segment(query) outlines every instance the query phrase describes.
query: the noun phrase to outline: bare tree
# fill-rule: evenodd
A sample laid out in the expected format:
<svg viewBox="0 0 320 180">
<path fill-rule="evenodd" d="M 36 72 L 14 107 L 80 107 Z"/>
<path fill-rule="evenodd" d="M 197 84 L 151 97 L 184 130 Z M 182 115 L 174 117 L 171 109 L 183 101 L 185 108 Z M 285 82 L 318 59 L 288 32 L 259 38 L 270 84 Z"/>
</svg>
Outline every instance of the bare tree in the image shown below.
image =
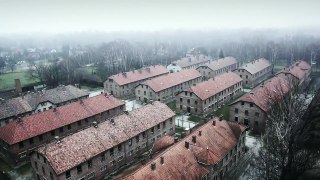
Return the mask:
<svg viewBox="0 0 320 180">
<path fill-rule="evenodd" d="M 299 86 L 292 81 L 286 84 L 281 83 L 276 87 L 267 89 L 265 93 L 265 98 L 270 107 L 270 109 L 267 114 L 265 134 L 262 135 L 259 143 L 261 146 L 258 151 L 254 153 L 254 158 L 252 159 L 252 163 L 254 170 L 250 172 L 253 179 L 266 179 L 270 180 L 277 179 L 283 180 L 290 179 L 296 179 L 308 169 L 312 168 L 320 158 L 319 150 L 316 150 L 307 148 L 303 145 L 304 139 L 302 135 L 305 132 L 306 128 L 310 122 L 304 115 L 307 111 L 307 104 L 308 100 L 306 94 L 303 94 Z M 291 91 L 287 92 L 287 91 L 289 86 Z"/>
</svg>

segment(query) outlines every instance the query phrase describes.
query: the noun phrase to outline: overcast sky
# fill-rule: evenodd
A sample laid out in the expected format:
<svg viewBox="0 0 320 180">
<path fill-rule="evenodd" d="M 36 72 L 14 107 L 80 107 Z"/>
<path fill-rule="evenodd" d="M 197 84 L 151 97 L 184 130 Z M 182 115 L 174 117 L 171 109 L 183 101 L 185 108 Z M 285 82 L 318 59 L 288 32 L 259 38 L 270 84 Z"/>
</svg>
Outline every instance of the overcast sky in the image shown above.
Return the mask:
<svg viewBox="0 0 320 180">
<path fill-rule="evenodd" d="M 205 0 L 119 0 L 105 1 L 93 0 L 0 0 L 0 33 L 28 33 L 32 32 L 57 33 L 87 31 L 103 31 L 107 32 L 118 31 L 145 31 L 185 29 L 193 30 L 250 28 L 291 28 L 316 26 L 320 26 L 320 0 Z"/>
</svg>

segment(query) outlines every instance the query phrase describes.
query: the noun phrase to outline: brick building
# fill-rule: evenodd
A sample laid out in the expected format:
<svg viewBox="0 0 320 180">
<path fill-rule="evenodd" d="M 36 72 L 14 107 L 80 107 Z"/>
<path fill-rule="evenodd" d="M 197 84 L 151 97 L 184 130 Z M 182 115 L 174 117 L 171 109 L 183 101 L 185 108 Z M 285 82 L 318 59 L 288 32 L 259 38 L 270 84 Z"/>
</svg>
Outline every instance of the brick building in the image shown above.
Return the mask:
<svg viewBox="0 0 320 180">
<path fill-rule="evenodd" d="M 202 81 L 202 79 L 201 75 L 197 70 L 193 69 L 187 69 L 179 72 L 173 73 L 172 73 L 148 80 L 138 85 L 135 89 L 135 93 L 136 99 L 141 101 L 148 102 L 151 100 L 156 101 L 167 102 L 174 99 L 177 93 L 181 92 L 181 91 L 190 87 Z"/>
<path fill-rule="evenodd" d="M 199 66 L 197 69 L 202 75 L 203 76 L 207 79 L 215 77 L 217 75 L 230 71 L 232 71 L 238 68 L 239 66 L 239 64 L 237 60 L 233 57 L 226 57 L 224 58 L 212 61 L 203 65 Z"/>
<path fill-rule="evenodd" d="M 158 102 L 154 102 L 138 109 L 110 118 L 101 123 L 95 124 L 91 127 L 73 134 L 55 142 L 43 146 L 35 150 L 31 157 L 31 163 L 35 177 L 40 180 L 47 179 L 61 180 L 68 179 L 101 179 L 108 174 L 116 170 L 151 148 L 154 142 L 167 134 L 173 134 L 175 129 L 175 125 L 174 121 L 175 113 L 164 104 Z"/>
<path fill-rule="evenodd" d="M 244 86 L 245 87 L 254 87 L 261 83 L 264 80 L 269 78 L 272 74 L 273 65 L 267 59 L 261 58 L 248 63 L 240 67 L 236 70 L 234 72 L 240 75 L 241 78 L 243 78 Z"/>
<path fill-rule="evenodd" d="M 8 100 L 0 101 L 0 126 L 4 126 L 17 117 L 20 117 L 44 111 L 66 104 L 82 99 L 87 98 L 89 94 L 71 85 L 65 86 L 61 85 L 56 88 L 52 89 L 44 90 L 38 92 L 25 94 L 19 97 L 13 98 Z"/>
<path fill-rule="evenodd" d="M 195 69 L 201 65 L 203 65 L 209 62 L 210 62 L 210 58 L 207 56 L 199 54 L 195 55 L 190 55 L 187 57 L 181 58 L 180 60 L 174 61 L 171 64 L 167 66 L 167 68 L 171 73 L 174 72 L 178 72 L 182 70 L 187 69 L 193 68 Z"/>
<path fill-rule="evenodd" d="M 166 180 L 189 179 L 212 179 L 217 180 L 226 179 L 226 175 L 229 170 L 235 168 L 245 153 L 245 127 L 236 123 L 230 122 L 223 120 L 213 119 L 199 128 L 183 139 L 155 157 L 148 163 L 123 179 L 128 180 L 139 180 L 144 179 L 161 180 L 166 179 Z"/>
<path fill-rule="evenodd" d="M 20 118 L 7 124 L 7 125 L 0 128 L 0 139 L 1 151 L 12 164 L 16 164 L 28 160 L 29 154 L 31 150 L 54 139 L 55 136 L 64 136 L 85 128 L 92 124 L 93 120 L 98 122 L 106 118 L 117 115 L 123 112 L 125 108 L 124 102 L 113 97 L 103 94 L 90 98 L 89 98 L 58 107 L 43 112 Z"/>
<path fill-rule="evenodd" d="M 177 95 L 176 100 L 176 108 L 179 113 L 185 111 L 189 113 L 195 114 L 199 114 L 199 115 L 211 112 L 215 110 L 222 105 L 231 98 L 236 95 L 242 91 L 242 80 L 238 74 L 232 72 L 228 72 L 217 76 L 213 79 L 209 79 L 196 85 L 184 90 Z"/>
<path fill-rule="evenodd" d="M 148 79 L 163 75 L 168 73 L 167 69 L 164 66 L 160 65 L 153 65 L 155 66 L 151 66 L 137 70 L 133 70 L 128 72 L 121 73 L 114 75 L 110 76 L 104 83 L 104 89 L 109 93 L 110 93 L 116 97 L 122 98 L 123 97 L 129 97 L 134 95 L 134 88 L 140 83 Z"/>
<path fill-rule="evenodd" d="M 265 122 L 267 117 L 267 113 L 272 105 L 271 100 L 278 98 L 282 98 L 284 96 L 290 91 L 294 84 L 292 83 L 297 83 L 301 86 L 305 86 L 309 81 L 310 70 L 310 66 L 306 63 L 302 61 L 298 61 L 288 69 L 283 72 L 278 73 L 278 74 L 269 80 L 266 81 L 261 85 L 255 88 L 238 99 L 230 104 L 230 120 L 233 121 L 243 123 L 251 128 L 254 132 L 263 132 L 265 128 Z"/>
</svg>

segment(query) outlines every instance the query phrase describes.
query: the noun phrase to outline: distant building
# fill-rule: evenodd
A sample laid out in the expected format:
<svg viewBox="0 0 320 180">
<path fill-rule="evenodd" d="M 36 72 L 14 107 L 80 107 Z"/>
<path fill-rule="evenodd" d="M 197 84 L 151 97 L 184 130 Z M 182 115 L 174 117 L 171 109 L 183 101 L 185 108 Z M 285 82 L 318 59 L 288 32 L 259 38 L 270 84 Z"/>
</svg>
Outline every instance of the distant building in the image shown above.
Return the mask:
<svg viewBox="0 0 320 180">
<path fill-rule="evenodd" d="M 212 78 L 220 74 L 227 72 L 232 71 L 238 68 L 239 66 L 239 64 L 237 60 L 233 57 L 227 57 L 220 59 L 211 61 L 211 62 L 205 64 L 198 67 L 197 70 L 207 79 Z"/>
<path fill-rule="evenodd" d="M 148 80 L 138 85 L 135 89 L 135 93 L 136 99 L 145 102 L 149 102 L 150 100 L 155 101 L 167 102 L 173 100 L 177 94 L 183 90 L 188 88 L 202 81 L 202 78 L 200 73 L 194 69 L 187 69 L 182 71 L 165 75 Z"/>
<path fill-rule="evenodd" d="M 119 114 L 123 112 L 125 108 L 124 102 L 109 95 L 101 94 L 101 95 L 70 103 L 66 105 L 53 108 L 47 111 L 19 118 L 0 128 L 0 139 L 1 151 L 12 164 L 16 164 L 28 160 L 29 153 L 35 148 L 52 140 L 57 136 L 64 136 L 75 132 L 91 125 L 93 121 L 99 122 L 105 119 Z"/>
<path fill-rule="evenodd" d="M 159 102 L 154 102 L 138 109 L 110 118 L 103 122 L 96 124 L 89 128 L 66 137 L 55 142 L 52 142 L 36 149 L 31 158 L 31 164 L 33 169 L 34 175 L 36 179 L 72 179 L 76 180 L 81 179 L 103 179 L 103 177 L 117 170 L 124 165 L 131 162 L 140 155 L 144 153 L 152 147 L 155 141 L 168 134 L 173 134 L 175 129 L 175 113 L 166 105 Z"/>
<path fill-rule="evenodd" d="M 223 120 L 213 119 L 208 122 L 174 145 L 150 160 L 150 162 L 122 179 L 129 180 L 139 180 L 143 179 L 162 180 L 195 179 L 200 180 L 205 180 L 209 179 L 216 180 L 227 179 L 228 171 L 237 167 L 245 153 L 245 127 L 236 123 L 230 122 Z"/>
<path fill-rule="evenodd" d="M 241 78 L 243 78 L 245 88 L 246 87 L 254 87 L 259 84 L 264 80 L 270 77 L 272 74 L 273 65 L 267 60 L 263 58 L 256 60 L 243 65 L 236 70 L 234 72 L 240 75 Z"/>
<path fill-rule="evenodd" d="M 287 69 L 279 73 L 271 79 L 266 81 L 246 94 L 235 101 L 230 105 L 230 120 L 233 121 L 242 123 L 250 128 L 254 131 L 259 132 L 264 132 L 267 114 L 270 109 L 272 105 L 271 100 L 283 98 L 292 88 L 295 82 L 302 86 L 306 86 L 309 81 L 310 77 L 309 78 L 311 68 L 308 64 L 302 61 L 298 61 L 291 66 Z"/>
<path fill-rule="evenodd" d="M 163 66 L 159 65 L 154 65 L 156 66 L 152 66 L 137 70 L 133 70 L 128 72 L 121 73 L 114 75 L 110 76 L 104 83 L 104 89 L 116 97 L 120 97 L 120 98 L 134 95 L 134 88 L 140 83 L 148 79 L 163 75 L 168 73 L 167 69 Z"/>
<path fill-rule="evenodd" d="M 242 85 L 243 83 L 241 78 L 237 74 L 232 72 L 227 72 L 229 73 L 224 73 L 206 81 L 199 83 L 196 85 L 184 90 L 177 95 L 176 100 L 176 108 L 179 113 L 185 111 L 189 113 L 202 115 L 201 114 L 212 112 L 217 109 L 231 98 L 235 96 L 242 91 Z"/>
<path fill-rule="evenodd" d="M 171 73 L 174 72 L 178 72 L 185 69 L 195 68 L 199 67 L 199 66 L 207 63 L 210 62 L 210 58 L 208 56 L 202 55 L 188 55 L 188 56 L 176 61 L 173 61 L 169 66 L 168 64 L 167 68 Z"/>
<path fill-rule="evenodd" d="M 89 94 L 71 85 L 65 86 L 61 85 L 56 88 L 52 89 L 44 90 L 33 93 L 28 93 L 19 97 L 3 101 L 0 100 L 0 126 L 3 126 L 11 121 L 16 118 L 28 115 L 35 113 L 41 112 L 63 105 L 82 99 L 87 98 Z"/>
</svg>

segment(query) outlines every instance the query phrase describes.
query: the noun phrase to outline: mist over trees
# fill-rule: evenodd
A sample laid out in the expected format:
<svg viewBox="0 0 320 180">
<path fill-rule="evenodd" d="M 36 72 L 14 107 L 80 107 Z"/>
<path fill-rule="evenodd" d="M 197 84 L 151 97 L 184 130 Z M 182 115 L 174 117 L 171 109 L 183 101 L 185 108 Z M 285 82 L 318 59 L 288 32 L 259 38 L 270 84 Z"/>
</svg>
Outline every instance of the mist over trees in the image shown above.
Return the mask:
<svg viewBox="0 0 320 180">
<path fill-rule="evenodd" d="M 316 67 L 320 65 L 320 34 L 310 30 L 291 31 L 293 30 L 274 30 L 270 29 L 258 30 L 239 29 L 241 30 L 209 31 L 185 31 L 181 30 L 177 31 L 141 32 L 115 33 L 103 33 L 99 32 L 93 33 L 80 33 L 53 35 L 48 35 L 40 34 L 36 36 L 29 35 L 27 36 L 0 35 L 0 51 L 19 51 L 15 55 L 5 60 L 9 69 L 14 70 L 14 64 L 21 60 L 29 60 L 30 53 L 25 50 L 21 52 L 21 49 L 33 48 L 39 50 L 38 60 L 45 59 L 58 62 L 60 69 L 59 73 L 65 73 L 59 83 L 74 83 L 84 78 L 101 82 L 111 75 L 122 72 L 157 64 L 167 65 L 174 61 L 184 57 L 186 52 L 192 48 L 197 48 L 201 53 L 209 56 L 214 59 L 220 58 L 226 56 L 235 56 L 239 61 L 246 62 L 263 57 L 270 60 L 275 64 L 282 67 L 291 64 L 294 60 L 303 59 L 310 63 L 316 63 Z M 87 74 L 79 72 L 78 69 L 90 65 L 97 69 L 91 73 L 96 77 L 91 77 Z M 61 50 L 53 55 L 41 52 L 48 52 L 52 49 L 59 49 Z M 43 80 L 47 82 L 47 78 Z"/>
</svg>

